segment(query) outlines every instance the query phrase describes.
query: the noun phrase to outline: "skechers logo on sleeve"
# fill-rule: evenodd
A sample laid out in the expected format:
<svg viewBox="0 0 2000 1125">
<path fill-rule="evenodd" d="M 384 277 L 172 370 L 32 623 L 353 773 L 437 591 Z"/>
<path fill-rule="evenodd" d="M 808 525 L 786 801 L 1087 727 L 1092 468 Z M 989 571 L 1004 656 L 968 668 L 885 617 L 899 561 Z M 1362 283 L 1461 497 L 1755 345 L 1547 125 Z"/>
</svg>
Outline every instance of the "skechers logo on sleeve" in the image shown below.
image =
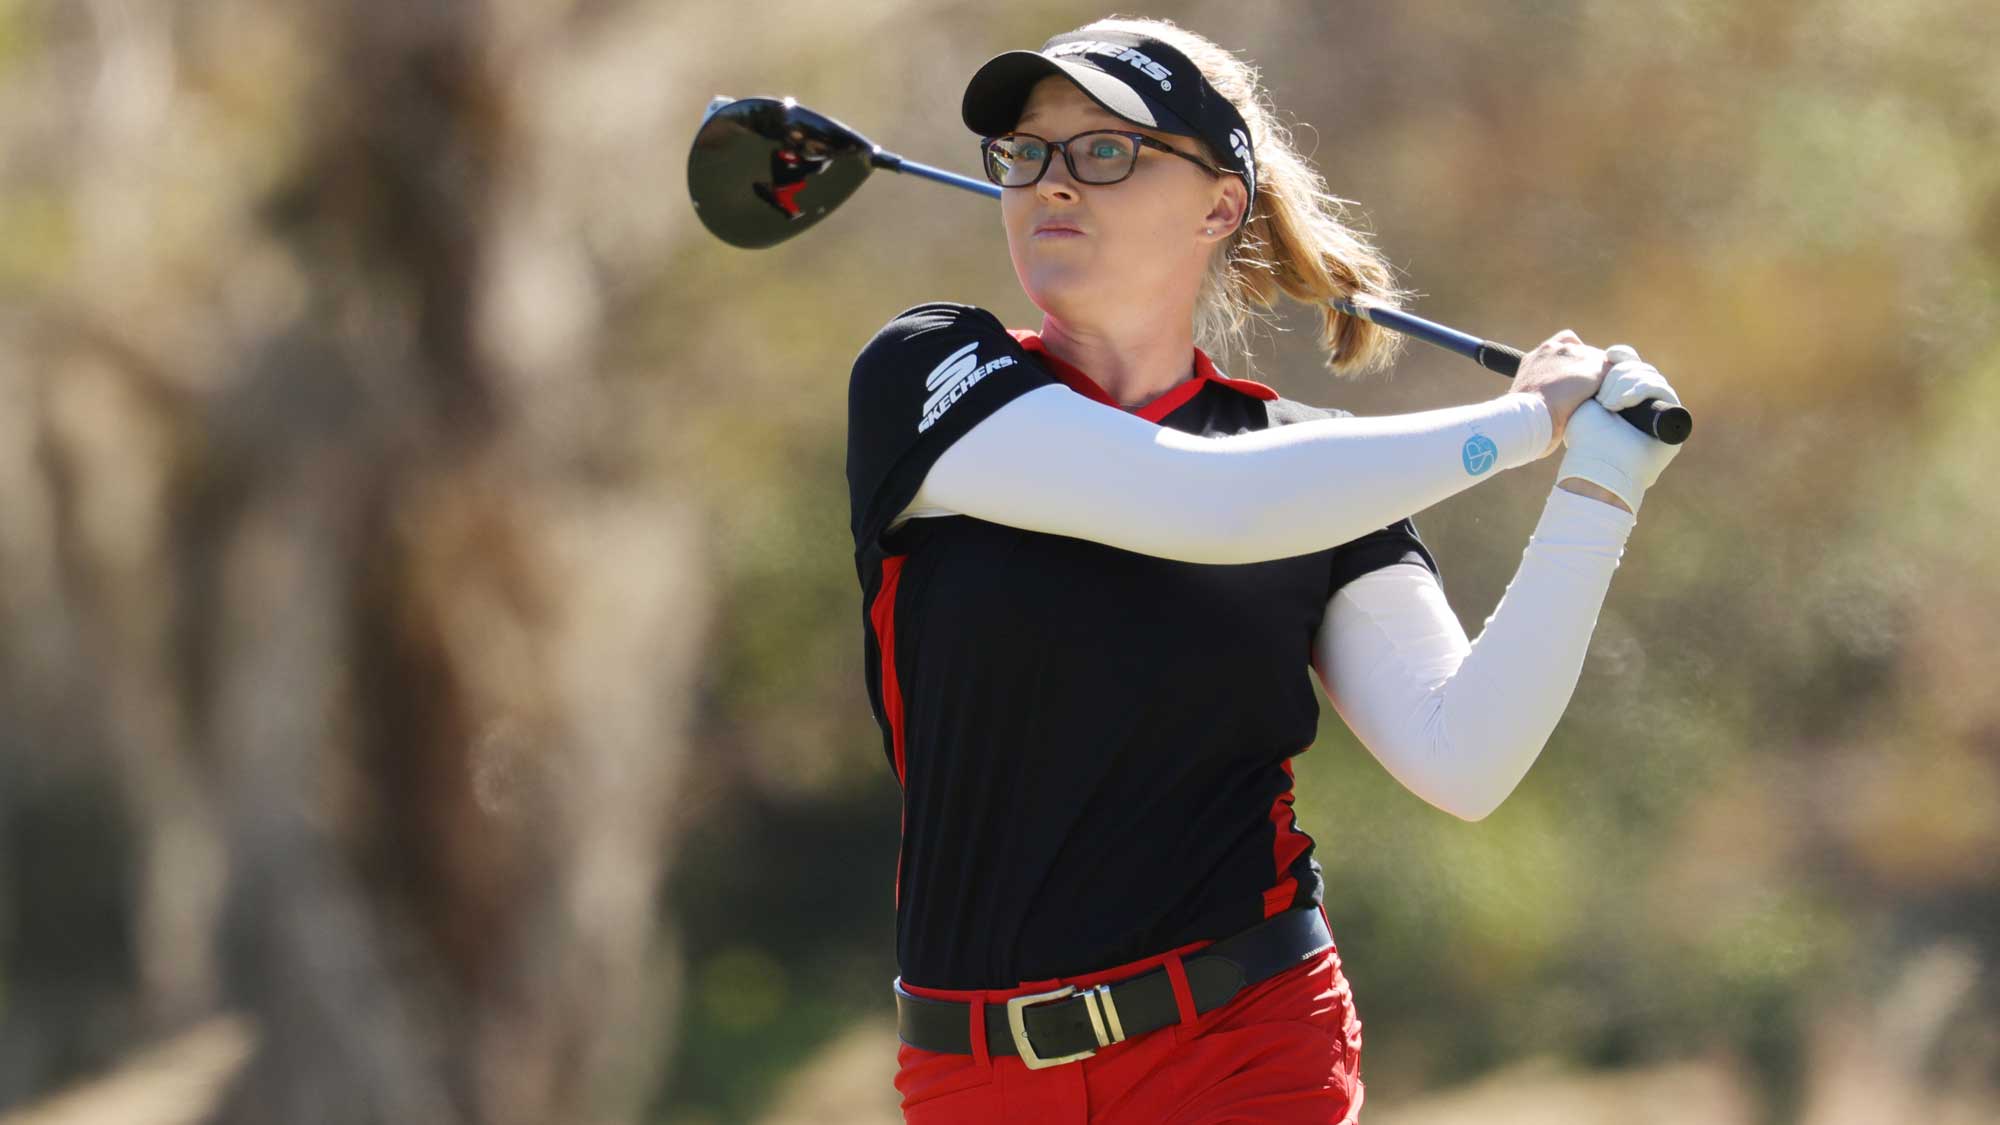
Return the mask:
<svg viewBox="0 0 2000 1125">
<path fill-rule="evenodd" d="M 1015 364 L 1015 357 L 1003 355 L 983 365 L 979 364 L 977 354 L 978 342 L 974 341 L 956 350 L 939 364 L 926 378 L 925 385 L 930 394 L 923 407 L 923 416 L 917 426 L 917 432 L 923 433 L 933 426 L 949 408 L 989 373 Z"/>
<path fill-rule="evenodd" d="M 1093 40 L 1081 40 L 1062 44 L 1046 52 L 1051 58 L 1084 53 L 1111 56 L 1114 60 L 1128 63 L 1159 84 L 1162 90 L 1171 90 L 1171 70 L 1135 49 L 1125 45 Z"/>
</svg>

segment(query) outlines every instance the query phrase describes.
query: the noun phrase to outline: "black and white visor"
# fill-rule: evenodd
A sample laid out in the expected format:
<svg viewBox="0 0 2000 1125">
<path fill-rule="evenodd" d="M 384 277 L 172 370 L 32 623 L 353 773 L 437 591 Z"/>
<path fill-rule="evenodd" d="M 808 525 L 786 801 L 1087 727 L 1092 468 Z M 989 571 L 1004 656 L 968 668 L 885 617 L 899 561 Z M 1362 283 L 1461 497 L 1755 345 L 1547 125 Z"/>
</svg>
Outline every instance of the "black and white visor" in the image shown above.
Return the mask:
<svg viewBox="0 0 2000 1125">
<path fill-rule="evenodd" d="M 1034 85 L 1047 75 L 1063 74 L 1105 110 L 1127 121 L 1165 133 L 1199 138 L 1220 158 L 1219 167 L 1243 178 L 1248 194 L 1245 216 L 1255 204 L 1256 170 L 1249 131 L 1237 109 L 1213 88 L 1185 55 L 1164 41 L 1129 32 L 1104 31 L 1064 33 L 1048 40 L 1039 51 L 1012 50 L 989 59 L 971 78 L 963 98 L 962 117 L 968 128 L 985 138 L 1013 131 Z"/>
</svg>

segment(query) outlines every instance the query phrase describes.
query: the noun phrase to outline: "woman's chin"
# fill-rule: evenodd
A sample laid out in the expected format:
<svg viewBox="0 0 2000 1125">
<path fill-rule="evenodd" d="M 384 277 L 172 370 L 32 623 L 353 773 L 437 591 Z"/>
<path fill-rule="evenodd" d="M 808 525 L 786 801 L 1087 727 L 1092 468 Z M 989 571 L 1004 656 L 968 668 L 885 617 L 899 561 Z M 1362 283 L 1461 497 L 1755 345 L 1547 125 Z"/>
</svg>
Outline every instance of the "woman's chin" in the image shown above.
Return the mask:
<svg viewBox="0 0 2000 1125">
<path fill-rule="evenodd" d="M 1021 272 L 1023 287 L 1033 298 L 1039 307 L 1068 304 L 1085 294 L 1102 291 L 1103 281 L 1091 270 L 1067 263 L 1031 262 L 1028 269 Z"/>
</svg>

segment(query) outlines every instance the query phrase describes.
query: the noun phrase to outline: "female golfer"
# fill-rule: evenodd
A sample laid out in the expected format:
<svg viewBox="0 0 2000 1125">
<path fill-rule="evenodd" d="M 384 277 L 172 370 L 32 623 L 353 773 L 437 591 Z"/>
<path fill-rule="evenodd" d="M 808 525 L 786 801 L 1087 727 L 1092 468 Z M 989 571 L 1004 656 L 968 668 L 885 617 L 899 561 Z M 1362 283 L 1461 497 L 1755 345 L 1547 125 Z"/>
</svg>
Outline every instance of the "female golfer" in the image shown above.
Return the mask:
<svg viewBox="0 0 2000 1125">
<path fill-rule="evenodd" d="M 980 307 L 931 302 L 900 313 L 862 350 L 852 370 L 847 470 L 863 603 L 867 686 L 905 802 L 897 877 L 899 1077 L 909 1122 L 1332 1122 L 1353 1120 L 1361 1107 L 1360 1028 L 1327 922 L 1312 838 L 1294 820 L 1290 759 L 1314 740 L 1318 711 L 1305 664 L 1359 739 L 1413 793 L 1467 820 L 1487 815 L 1527 771 L 1565 707 L 1641 497 L 1677 449 L 1643 436 L 1609 411 L 1674 391 L 1634 354 L 1618 363 L 1565 331 L 1531 352 L 1508 393 L 1476 405 L 1375 419 L 1307 406 L 1221 372 L 1196 341 L 1215 346 L 1281 291 L 1323 312 L 1331 367 L 1360 370 L 1386 360 L 1390 340 L 1323 304 L 1335 296 L 1394 302 L 1387 265 L 1341 222 L 1337 202 L 1263 107 L 1252 69 L 1209 41 L 1165 21 L 1106 20 L 988 61 L 969 81 L 962 116 L 982 141 L 1019 281 L 1045 316 L 1039 331 L 1009 329 Z M 1568 450 L 1518 571 L 1475 644 L 1460 628 L 1409 514 L 1561 445 Z"/>
</svg>

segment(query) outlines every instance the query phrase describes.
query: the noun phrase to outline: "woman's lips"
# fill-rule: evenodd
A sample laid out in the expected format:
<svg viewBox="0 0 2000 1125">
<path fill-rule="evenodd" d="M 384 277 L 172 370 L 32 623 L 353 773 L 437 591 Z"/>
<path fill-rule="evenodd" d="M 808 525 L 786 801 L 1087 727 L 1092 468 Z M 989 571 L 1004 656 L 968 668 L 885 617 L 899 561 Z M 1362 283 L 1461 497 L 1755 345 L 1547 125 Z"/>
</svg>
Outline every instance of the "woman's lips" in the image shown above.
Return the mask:
<svg viewBox="0 0 2000 1125">
<path fill-rule="evenodd" d="M 1031 237 L 1038 239 L 1063 239 L 1084 237 L 1083 232 L 1073 229 L 1057 227 L 1038 228 Z"/>
</svg>

